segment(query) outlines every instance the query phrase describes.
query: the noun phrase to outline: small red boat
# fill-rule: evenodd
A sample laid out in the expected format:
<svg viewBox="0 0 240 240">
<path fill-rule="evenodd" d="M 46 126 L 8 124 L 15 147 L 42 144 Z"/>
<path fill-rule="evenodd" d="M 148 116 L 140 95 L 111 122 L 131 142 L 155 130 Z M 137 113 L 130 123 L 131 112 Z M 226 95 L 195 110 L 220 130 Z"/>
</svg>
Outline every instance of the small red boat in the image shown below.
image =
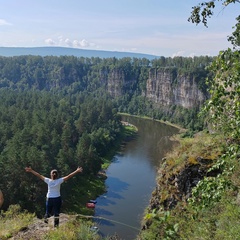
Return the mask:
<svg viewBox="0 0 240 240">
<path fill-rule="evenodd" d="M 90 202 L 89 201 L 86 205 L 87 208 L 95 208 L 95 204 Z"/>
</svg>

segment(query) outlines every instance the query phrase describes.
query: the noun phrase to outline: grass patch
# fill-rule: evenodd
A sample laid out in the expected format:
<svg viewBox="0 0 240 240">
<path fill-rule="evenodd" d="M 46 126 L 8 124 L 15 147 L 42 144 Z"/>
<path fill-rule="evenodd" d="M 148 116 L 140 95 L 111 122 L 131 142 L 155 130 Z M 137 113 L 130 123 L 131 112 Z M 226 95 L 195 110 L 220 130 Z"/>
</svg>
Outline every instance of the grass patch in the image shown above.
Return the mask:
<svg viewBox="0 0 240 240">
<path fill-rule="evenodd" d="M 228 240 L 237 239 L 240 234 L 240 221 L 239 217 L 240 211 L 240 205 L 236 204 L 235 199 L 232 195 L 231 191 L 226 191 L 223 195 L 219 203 L 214 206 L 214 207 L 203 209 L 196 214 L 192 212 L 192 209 L 188 206 L 180 216 L 179 212 L 175 214 L 175 219 L 174 221 L 179 223 L 179 239 L 194 239 L 215 240 L 230 239 Z"/>
<path fill-rule="evenodd" d="M 5 240 L 15 238 L 17 234 L 21 231 L 28 230 L 27 235 L 22 236 L 18 236 L 17 240 L 18 239 L 25 239 L 25 237 L 28 239 L 36 239 L 36 231 L 35 227 L 30 227 L 33 223 L 36 216 L 25 211 L 22 211 L 19 205 L 10 205 L 9 209 L 5 212 L 1 211 L 0 222 L 0 239 Z M 37 239 L 48 240 L 84 240 L 82 239 L 91 240 L 98 240 L 102 239 L 98 233 L 96 229 L 92 228 L 93 226 L 92 222 L 90 221 L 75 218 L 63 224 L 58 228 L 50 228 L 47 230 L 43 227 L 38 228 L 38 234 Z"/>
<path fill-rule="evenodd" d="M 11 237 L 17 233 L 21 230 L 27 227 L 33 220 L 35 216 L 35 214 L 33 214 L 23 211 L 22 213 L 19 205 L 10 205 L 8 210 L 5 212 L 2 211 L 0 217 L 0 239 L 2 240 L 7 239 Z"/>
<path fill-rule="evenodd" d="M 224 149 L 224 145 L 223 136 L 217 135 L 212 135 L 202 132 L 197 134 L 192 138 L 180 138 L 180 136 L 175 136 L 175 138 L 179 143 L 171 152 L 167 153 L 166 158 L 167 171 L 171 174 L 177 173 L 187 164 L 197 164 L 196 158 L 200 157 L 204 159 L 208 159 L 213 161 L 217 160 L 222 153 Z"/>
<path fill-rule="evenodd" d="M 74 220 L 64 225 L 60 228 L 49 231 L 49 232 L 44 238 L 44 239 L 49 240 L 81 240 L 85 239 L 94 240 L 99 240 L 100 238 L 96 231 L 92 230 L 91 225 L 92 227 L 91 223 L 79 220 Z"/>
</svg>

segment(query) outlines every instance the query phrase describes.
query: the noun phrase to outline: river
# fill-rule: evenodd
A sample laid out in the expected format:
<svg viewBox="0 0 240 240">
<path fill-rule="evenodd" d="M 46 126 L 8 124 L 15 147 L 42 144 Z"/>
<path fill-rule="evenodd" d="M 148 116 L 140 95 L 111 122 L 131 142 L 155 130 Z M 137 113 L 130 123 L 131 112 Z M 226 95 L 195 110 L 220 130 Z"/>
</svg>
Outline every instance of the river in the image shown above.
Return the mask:
<svg viewBox="0 0 240 240">
<path fill-rule="evenodd" d="M 116 234 L 122 239 L 127 240 L 131 240 L 135 239 L 140 229 L 144 211 L 148 204 L 153 190 L 156 185 L 156 172 L 165 153 L 171 149 L 174 143 L 170 140 L 171 135 L 178 133 L 178 129 L 173 127 L 156 121 L 129 116 L 122 116 L 122 120 L 130 123 L 134 125 L 138 128 L 138 132 L 137 137 L 129 142 L 114 156 L 113 161 L 107 170 L 107 178 L 105 183 L 107 190 L 105 194 L 97 198 L 97 203 L 95 209 L 95 217 L 100 217 L 101 219 L 96 219 L 96 225 L 99 229 L 99 233 L 103 236 L 107 236 Z"/>
</svg>

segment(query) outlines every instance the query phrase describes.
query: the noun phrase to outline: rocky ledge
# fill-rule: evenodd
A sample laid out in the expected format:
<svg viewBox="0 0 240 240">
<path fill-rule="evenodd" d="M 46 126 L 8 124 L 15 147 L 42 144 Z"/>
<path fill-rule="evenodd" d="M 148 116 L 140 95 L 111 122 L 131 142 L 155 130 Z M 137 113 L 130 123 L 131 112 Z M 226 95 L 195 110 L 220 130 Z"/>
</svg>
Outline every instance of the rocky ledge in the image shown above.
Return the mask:
<svg viewBox="0 0 240 240">
<path fill-rule="evenodd" d="M 53 224 L 54 219 L 51 217 L 48 222 L 49 223 L 45 223 L 43 219 L 35 218 L 32 224 L 31 224 L 24 228 L 19 231 L 16 235 L 9 239 L 14 240 L 23 240 L 21 239 L 28 240 L 33 240 L 31 239 L 38 240 L 42 240 L 43 238 L 49 231 L 54 229 Z M 64 214 L 60 214 L 60 222 L 59 224 L 60 226 L 68 222 L 74 218 L 75 218 L 75 216 Z"/>
<path fill-rule="evenodd" d="M 201 158 L 203 157 L 196 157 L 194 164 L 190 164 L 187 159 L 184 166 L 176 173 L 169 173 L 169 166 L 166 162 L 166 159 L 163 159 L 163 163 L 158 172 L 157 186 L 156 187 L 152 194 L 149 205 L 147 209 L 147 214 L 157 210 L 162 209 L 166 211 L 173 209 L 177 204 L 179 202 L 186 202 L 189 197 L 191 196 L 192 188 L 196 186 L 198 182 L 206 176 L 216 176 L 221 172 L 217 171 L 213 171 L 209 172 L 209 168 L 212 166 L 213 162 L 211 159 Z M 146 220 L 142 226 L 142 230 L 149 228 L 151 224 L 151 220 Z"/>
</svg>

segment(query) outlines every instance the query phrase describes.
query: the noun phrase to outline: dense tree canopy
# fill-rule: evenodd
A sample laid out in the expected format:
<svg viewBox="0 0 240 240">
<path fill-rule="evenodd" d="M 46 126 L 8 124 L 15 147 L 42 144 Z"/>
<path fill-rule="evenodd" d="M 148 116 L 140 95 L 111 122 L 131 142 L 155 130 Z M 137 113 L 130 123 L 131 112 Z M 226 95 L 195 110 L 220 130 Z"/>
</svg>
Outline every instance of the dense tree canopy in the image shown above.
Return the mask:
<svg viewBox="0 0 240 240">
<path fill-rule="evenodd" d="M 121 126 L 119 117 L 113 106 L 106 96 L 96 98 L 89 96 L 71 96 L 65 97 L 60 94 L 56 95 L 43 91 L 28 91 L 20 92 L 7 89 L 1 89 L 0 94 L 0 159 L 1 177 L 0 188 L 6 193 L 5 203 L 18 203 L 29 209 L 37 208 L 37 202 L 44 199 L 45 191 L 44 186 L 36 179 L 24 172 L 24 166 L 31 166 L 42 174 L 48 176 L 51 169 L 55 168 L 59 169 L 62 176 L 67 174 L 78 166 L 84 167 L 84 175 L 94 175 L 101 169 L 102 159 L 113 145 L 120 133 Z"/>
<path fill-rule="evenodd" d="M 194 115 L 195 120 L 190 119 L 196 111 L 192 109 L 187 110 L 180 107 L 171 106 L 171 112 L 165 109 L 160 109 L 143 95 L 146 90 L 146 83 L 149 78 L 149 72 L 153 69 L 169 69 L 174 72 L 177 77 L 177 74 L 190 75 L 194 78 L 200 90 L 205 94 L 207 89 L 205 81 L 209 71 L 204 68 L 212 62 L 213 57 L 203 56 L 191 58 L 192 57 L 179 57 L 169 58 L 161 57 L 151 61 L 147 59 L 127 58 L 118 59 L 114 58 L 103 59 L 97 58 L 79 58 L 71 56 L 65 56 L 57 57 L 49 56 L 45 57 L 35 56 L 20 56 L 18 57 L 0 57 L 0 88 L 8 88 L 22 90 L 30 90 L 34 89 L 43 91 L 49 91 L 53 93 L 57 93 L 61 92 L 63 95 L 76 94 L 80 96 L 84 93 L 93 93 L 97 96 L 112 91 L 112 99 L 119 111 L 139 115 L 143 115 L 159 119 L 169 120 L 185 127 L 190 127 L 197 128 L 202 125 Z M 121 83 L 120 79 L 124 79 L 125 85 Z M 194 124 L 189 125 L 189 118 Z M 109 80 L 116 83 L 109 83 Z M 184 114 L 184 122 L 183 119 L 182 114 Z"/>
</svg>

